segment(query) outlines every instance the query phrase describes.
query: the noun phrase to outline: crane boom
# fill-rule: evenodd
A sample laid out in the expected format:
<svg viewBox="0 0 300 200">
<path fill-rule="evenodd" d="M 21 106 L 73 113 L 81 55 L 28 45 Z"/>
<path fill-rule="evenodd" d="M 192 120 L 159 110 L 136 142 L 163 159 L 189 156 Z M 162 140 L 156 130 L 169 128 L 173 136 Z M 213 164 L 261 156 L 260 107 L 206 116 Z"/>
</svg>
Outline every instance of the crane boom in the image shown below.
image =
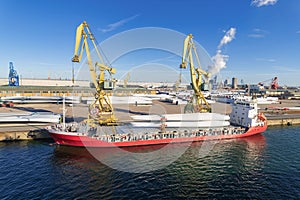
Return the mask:
<svg viewBox="0 0 300 200">
<path fill-rule="evenodd" d="M 194 110 L 200 111 L 201 112 L 205 111 L 206 112 L 211 110 L 209 109 L 211 109 L 200 88 L 203 83 L 202 77 L 204 76 L 205 80 L 209 80 L 210 74 L 202 69 L 200 62 L 199 56 L 198 56 L 195 45 L 193 41 L 193 36 L 194 35 L 190 34 L 185 38 L 184 42 L 182 58 L 182 63 L 180 64 L 180 68 L 186 69 L 188 64 L 190 67 L 190 72 L 191 80 L 194 92 L 194 98 L 191 100 L 195 99 L 195 103 Z M 193 54 L 196 58 L 197 63 L 197 67 L 196 69 L 194 65 Z M 204 102 L 205 108 L 204 108 L 202 104 L 203 104 Z"/>
<path fill-rule="evenodd" d="M 75 44 L 74 55 L 71 62 L 81 62 L 83 53 L 84 49 L 85 50 L 87 57 L 88 64 L 92 81 L 96 89 L 95 97 L 95 101 L 89 107 L 89 115 L 88 122 L 92 125 L 96 124 L 105 125 L 111 125 L 116 123 L 116 119 L 113 113 L 113 107 L 110 101 L 108 96 L 105 91 L 105 82 L 108 80 L 105 80 L 105 74 L 106 70 L 110 75 L 110 78 L 116 71 L 114 68 L 110 67 L 105 64 L 103 59 L 98 48 L 94 37 L 87 23 L 85 21 L 79 25 L 76 30 L 76 39 Z M 97 53 L 98 59 L 99 57 L 100 62 L 95 62 L 94 66 L 91 56 L 88 40 L 91 41 Z M 116 82 L 111 78 L 109 82 Z M 97 74 L 97 67 L 99 70 L 99 74 Z"/>
</svg>

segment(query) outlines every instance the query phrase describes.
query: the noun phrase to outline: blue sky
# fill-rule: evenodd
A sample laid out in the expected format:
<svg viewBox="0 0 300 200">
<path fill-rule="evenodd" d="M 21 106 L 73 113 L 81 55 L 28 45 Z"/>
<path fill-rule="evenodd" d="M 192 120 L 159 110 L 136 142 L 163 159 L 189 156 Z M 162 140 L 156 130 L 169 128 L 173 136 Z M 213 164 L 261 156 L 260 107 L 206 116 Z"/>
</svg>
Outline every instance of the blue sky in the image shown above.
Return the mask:
<svg viewBox="0 0 300 200">
<path fill-rule="evenodd" d="M 71 60 L 73 55 L 75 39 L 75 29 L 84 19 L 89 23 L 96 38 L 99 43 L 121 32 L 137 28 L 148 27 L 159 27 L 177 31 L 184 34 L 192 33 L 195 39 L 211 56 L 215 55 L 219 44 L 225 33 L 231 28 L 237 29 L 233 40 L 222 47 L 222 53 L 228 56 L 226 67 L 219 72 L 222 79 L 236 77 L 246 83 L 255 83 L 279 76 L 279 85 L 287 85 L 300 86 L 300 56 L 300 0 L 266 0 L 253 2 L 252 0 L 208 0 L 179 1 L 173 0 L 129 1 L 104 1 L 96 0 L 92 1 L 62 0 L 0 0 L 0 21 L 1 25 L 0 34 L 0 63 L 1 77 L 8 77 L 8 63 L 12 61 L 18 73 L 27 78 L 47 78 L 50 74 L 50 78 L 70 78 L 72 65 Z M 138 66 L 155 61 L 159 65 L 167 65 L 179 71 L 180 57 L 154 51 L 144 51 L 151 55 L 143 56 L 141 52 L 133 53 L 114 61 L 113 65 L 120 73 L 116 75 L 120 77 L 129 69 L 127 65 Z M 168 38 L 161 38 L 161 43 L 167 42 Z"/>
</svg>

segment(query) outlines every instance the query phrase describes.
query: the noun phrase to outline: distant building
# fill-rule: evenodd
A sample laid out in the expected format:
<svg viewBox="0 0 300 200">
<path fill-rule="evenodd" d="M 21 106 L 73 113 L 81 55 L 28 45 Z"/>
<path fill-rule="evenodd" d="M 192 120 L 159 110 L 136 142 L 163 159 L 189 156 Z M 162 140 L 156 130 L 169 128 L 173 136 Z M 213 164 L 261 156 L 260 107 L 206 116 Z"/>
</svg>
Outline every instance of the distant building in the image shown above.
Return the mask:
<svg viewBox="0 0 300 200">
<path fill-rule="evenodd" d="M 209 80 L 209 90 L 210 90 L 213 89 L 211 90 L 216 90 L 218 85 L 217 82 L 217 76 L 214 76 L 213 78 Z"/>
<path fill-rule="evenodd" d="M 226 87 L 230 84 L 228 79 L 227 78 L 224 82 L 224 87 Z"/>
<path fill-rule="evenodd" d="M 237 89 L 238 83 L 238 79 L 234 77 L 232 79 L 232 89 Z"/>
</svg>

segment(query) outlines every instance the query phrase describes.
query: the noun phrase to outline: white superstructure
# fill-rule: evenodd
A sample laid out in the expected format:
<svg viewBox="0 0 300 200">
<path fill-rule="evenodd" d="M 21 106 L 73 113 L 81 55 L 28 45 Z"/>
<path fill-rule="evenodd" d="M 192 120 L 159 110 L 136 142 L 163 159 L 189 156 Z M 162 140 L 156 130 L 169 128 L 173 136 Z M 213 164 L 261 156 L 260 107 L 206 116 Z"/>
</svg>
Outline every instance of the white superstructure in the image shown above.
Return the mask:
<svg viewBox="0 0 300 200">
<path fill-rule="evenodd" d="M 232 111 L 230 115 L 230 120 L 231 124 L 239 125 L 245 127 L 249 127 L 258 125 L 258 121 L 257 116 L 258 112 L 257 103 L 253 101 L 235 101 L 232 105 Z"/>
</svg>

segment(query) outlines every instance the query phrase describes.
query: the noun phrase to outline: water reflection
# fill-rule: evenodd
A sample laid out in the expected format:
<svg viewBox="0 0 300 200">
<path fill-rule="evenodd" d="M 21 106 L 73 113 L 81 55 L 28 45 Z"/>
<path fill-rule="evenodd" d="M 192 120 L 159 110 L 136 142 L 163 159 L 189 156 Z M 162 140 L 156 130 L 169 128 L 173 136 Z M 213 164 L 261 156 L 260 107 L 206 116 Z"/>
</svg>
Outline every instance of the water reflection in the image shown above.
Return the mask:
<svg viewBox="0 0 300 200">
<path fill-rule="evenodd" d="M 57 185 L 70 185 L 70 181 L 74 182 L 73 190 L 73 195 L 78 198 L 112 198 L 125 197 L 130 198 L 141 197 L 141 194 L 136 193 L 137 190 L 142 191 L 145 197 L 154 195 L 163 197 L 166 193 L 174 197 L 183 197 L 196 198 L 200 195 L 204 196 L 219 193 L 223 198 L 227 195 L 232 195 L 232 188 L 241 188 L 240 195 L 248 195 L 243 193 L 245 187 L 257 187 L 253 184 L 261 183 L 259 179 L 263 179 L 265 137 L 261 135 L 241 139 L 213 141 L 213 148 L 204 156 L 198 156 L 204 143 L 202 142 L 196 142 L 189 145 L 184 143 L 180 144 L 138 147 L 123 149 L 125 151 L 119 151 L 115 149 L 96 148 L 88 150 L 84 148 L 57 146 L 54 150 L 52 158 L 53 167 L 56 169 L 56 181 Z M 183 155 L 174 162 L 162 169 L 145 173 L 129 173 L 122 171 L 116 170 L 100 162 L 94 155 L 96 155 L 106 161 L 115 165 L 127 165 L 135 161 L 132 154 L 142 154 L 163 150 L 164 153 L 156 157 L 146 157 L 140 165 L 148 165 L 153 167 L 153 164 L 167 161 L 172 156 L 176 157 L 178 152 L 182 151 L 183 149 L 187 149 Z M 77 183 L 86 183 L 84 187 Z"/>
</svg>

